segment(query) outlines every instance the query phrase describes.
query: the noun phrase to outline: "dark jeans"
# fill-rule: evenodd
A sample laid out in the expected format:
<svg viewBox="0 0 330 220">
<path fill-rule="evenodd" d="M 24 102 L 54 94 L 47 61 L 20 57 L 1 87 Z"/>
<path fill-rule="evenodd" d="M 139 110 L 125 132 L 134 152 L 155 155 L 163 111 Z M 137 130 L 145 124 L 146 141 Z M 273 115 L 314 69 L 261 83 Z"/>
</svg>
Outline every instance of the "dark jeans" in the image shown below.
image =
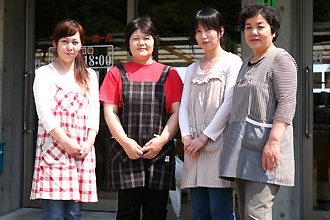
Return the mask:
<svg viewBox="0 0 330 220">
<path fill-rule="evenodd" d="M 193 211 L 193 220 L 235 220 L 235 215 L 233 209 L 233 188 L 216 188 L 200 187 L 195 188 L 190 188 L 191 199 L 192 203 Z"/>
<path fill-rule="evenodd" d="M 79 220 L 81 217 L 82 202 L 75 202 L 71 200 L 42 200 L 43 210 L 43 215 L 42 220 Z"/>
<path fill-rule="evenodd" d="M 166 220 L 167 216 L 167 209 L 169 190 L 158 190 L 150 189 L 146 187 L 137 187 L 139 188 L 126 189 L 118 190 L 118 204 L 117 215 L 116 220 L 140 220 L 140 216 L 141 208 L 142 207 L 143 220 Z"/>
</svg>

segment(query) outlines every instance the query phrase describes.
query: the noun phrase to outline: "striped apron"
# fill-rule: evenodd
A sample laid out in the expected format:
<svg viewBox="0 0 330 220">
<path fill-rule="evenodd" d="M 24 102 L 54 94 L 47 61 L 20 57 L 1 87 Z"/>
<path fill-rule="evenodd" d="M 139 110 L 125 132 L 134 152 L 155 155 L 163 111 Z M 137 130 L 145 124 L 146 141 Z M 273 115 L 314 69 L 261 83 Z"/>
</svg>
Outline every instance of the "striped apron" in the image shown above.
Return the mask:
<svg viewBox="0 0 330 220">
<path fill-rule="evenodd" d="M 249 59 L 246 59 L 241 67 L 233 93 L 232 110 L 228 128 L 228 133 L 220 168 L 220 177 L 230 181 L 236 178 L 245 179 L 250 181 L 261 182 L 279 185 L 294 186 L 294 172 L 293 129 L 292 122 L 286 129 L 280 142 L 279 166 L 273 172 L 265 171 L 262 167 L 263 148 L 267 142 L 272 126 L 277 105 L 277 102 L 273 80 L 271 76 L 271 66 L 273 65 L 274 59 L 277 53 L 288 53 L 281 48 L 277 48 L 258 63 L 252 66 L 248 66 Z"/>
<path fill-rule="evenodd" d="M 223 69 L 216 77 L 208 78 L 207 75 L 213 72 L 206 73 L 205 81 L 197 80 L 192 80 L 190 94 L 190 110 L 189 115 L 190 135 L 192 139 L 194 139 L 201 135 L 205 129 L 211 122 L 221 106 L 224 100 L 226 84 L 225 81 L 226 74 Z M 182 174 L 182 188 L 203 187 L 222 188 L 231 187 L 231 182 L 218 178 L 220 162 L 223 151 L 224 140 L 226 139 L 227 127 L 215 141 L 209 139 L 206 145 L 198 151 L 199 153 L 199 158 L 195 159 L 185 153 L 184 156 L 184 162 Z M 200 60 L 194 64 L 194 70 L 191 79 L 199 78 L 197 76 L 198 69 L 200 65 Z M 227 58 L 218 62 L 225 63 Z"/>
</svg>

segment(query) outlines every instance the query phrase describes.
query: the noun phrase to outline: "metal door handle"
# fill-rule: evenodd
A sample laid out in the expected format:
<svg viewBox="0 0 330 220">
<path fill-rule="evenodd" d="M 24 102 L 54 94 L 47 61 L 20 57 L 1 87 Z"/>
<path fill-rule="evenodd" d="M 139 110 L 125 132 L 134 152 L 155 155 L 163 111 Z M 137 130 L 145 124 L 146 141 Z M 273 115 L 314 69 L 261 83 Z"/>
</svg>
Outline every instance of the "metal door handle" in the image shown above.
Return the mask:
<svg viewBox="0 0 330 220">
<path fill-rule="evenodd" d="M 27 71 L 23 74 L 26 76 L 30 75 L 31 73 L 32 75 L 32 71 Z"/>
<path fill-rule="evenodd" d="M 306 76 L 306 89 L 305 87 L 306 95 L 306 125 L 305 132 L 306 138 L 310 138 L 312 136 L 310 132 L 310 125 L 309 121 L 310 107 L 310 85 L 311 83 L 309 78 L 310 76 L 310 66 L 306 66 L 305 70 Z"/>
</svg>

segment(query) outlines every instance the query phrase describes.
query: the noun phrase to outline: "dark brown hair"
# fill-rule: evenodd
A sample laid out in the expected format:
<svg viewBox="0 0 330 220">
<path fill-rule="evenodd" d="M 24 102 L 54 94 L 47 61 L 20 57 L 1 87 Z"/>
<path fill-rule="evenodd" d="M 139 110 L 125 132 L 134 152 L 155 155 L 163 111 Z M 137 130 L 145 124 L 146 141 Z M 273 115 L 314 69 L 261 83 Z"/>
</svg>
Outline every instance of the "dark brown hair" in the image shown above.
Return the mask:
<svg viewBox="0 0 330 220">
<path fill-rule="evenodd" d="M 211 8 L 207 8 L 205 9 L 199 10 L 193 17 L 191 25 L 191 45 L 193 50 L 193 46 L 195 42 L 196 28 L 197 30 L 200 24 L 203 28 L 211 28 L 221 34 L 221 28 L 222 26 L 225 30 L 225 22 L 222 16 L 217 10 Z M 225 39 L 223 34 L 220 39 L 220 45 L 224 50 L 225 44 Z"/>
<path fill-rule="evenodd" d="M 75 35 L 78 31 L 82 45 L 85 43 L 85 32 L 80 23 L 76 21 L 68 19 L 60 22 L 56 25 L 54 30 L 53 37 L 54 42 L 57 48 L 58 42 L 61 38 Z M 75 79 L 79 86 L 84 89 L 88 91 L 89 89 L 89 74 L 82 51 L 80 51 L 75 59 L 74 72 Z"/>
<path fill-rule="evenodd" d="M 245 23 L 247 19 L 252 18 L 259 15 L 263 16 L 267 21 L 270 26 L 271 30 L 271 33 L 274 34 L 275 32 L 275 37 L 273 38 L 273 42 L 277 41 L 278 33 L 281 23 L 281 17 L 279 13 L 275 11 L 276 10 L 272 7 L 267 5 L 261 5 L 263 4 L 256 2 L 252 2 L 254 3 L 248 3 L 243 6 L 239 15 L 239 27 L 240 31 L 244 31 L 245 27 Z"/>
<path fill-rule="evenodd" d="M 154 47 L 153 54 L 157 49 L 159 42 L 159 38 L 157 30 L 155 26 L 151 20 L 150 17 L 146 16 L 141 16 L 143 17 L 136 18 L 130 21 L 127 26 L 125 33 L 125 38 L 126 48 L 130 55 L 132 55 L 129 46 L 129 42 L 130 38 L 134 31 L 138 30 L 139 29 L 145 34 L 150 35 L 153 37 L 154 43 Z"/>
</svg>

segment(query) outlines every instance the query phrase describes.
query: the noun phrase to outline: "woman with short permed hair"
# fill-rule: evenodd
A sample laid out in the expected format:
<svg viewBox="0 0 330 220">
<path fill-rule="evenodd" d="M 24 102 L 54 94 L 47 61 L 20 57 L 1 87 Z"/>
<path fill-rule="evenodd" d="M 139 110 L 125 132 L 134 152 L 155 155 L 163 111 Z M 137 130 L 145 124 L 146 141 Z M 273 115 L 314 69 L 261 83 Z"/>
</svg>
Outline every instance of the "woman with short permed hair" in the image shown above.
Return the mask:
<svg viewBox="0 0 330 220">
<path fill-rule="evenodd" d="M 249 47 L 253 49 L 253 55 L 245 59 L 239 73 L 233 92 L 233 101 L 231 115 L 229 122 L 228 134 L 220 167 L 220 177 L 227 180 L 235 181 L 238 198 L 239 211 L 241 219 L 263 219 L 268 220 L 272 219 L 272 208 L 274 199 L 281 186 L 294 186 L 294 175 L 293 130 L 292 121 L 295 115 L 297 82 L 297 66 L 293 57 L 286 51 L 273 45 L 280 27 L 280 15 L 270 6 L 264 6 L 259 3 L 249 3 L 244 5 L 239 16 L 240 28 L 244 32 L 245 40 Z"/>
</svg>

